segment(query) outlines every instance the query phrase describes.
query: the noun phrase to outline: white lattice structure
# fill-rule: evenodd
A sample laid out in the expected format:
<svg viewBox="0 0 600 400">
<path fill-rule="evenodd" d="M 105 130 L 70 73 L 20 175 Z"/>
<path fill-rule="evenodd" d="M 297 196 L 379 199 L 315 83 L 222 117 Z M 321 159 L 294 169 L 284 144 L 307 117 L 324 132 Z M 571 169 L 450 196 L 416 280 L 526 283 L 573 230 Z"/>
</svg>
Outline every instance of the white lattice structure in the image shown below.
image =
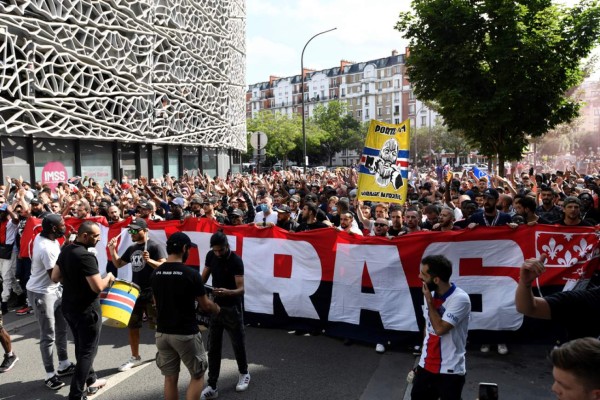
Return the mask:
<svg viewBox="0 0 600 400">
<path fill-rule="evenodd" d="M 245 0 L 109 0 L 0 0 L 0 133 L 71 138 L 195 145 L 246 150 L 245 99 Z"/>
</svg>

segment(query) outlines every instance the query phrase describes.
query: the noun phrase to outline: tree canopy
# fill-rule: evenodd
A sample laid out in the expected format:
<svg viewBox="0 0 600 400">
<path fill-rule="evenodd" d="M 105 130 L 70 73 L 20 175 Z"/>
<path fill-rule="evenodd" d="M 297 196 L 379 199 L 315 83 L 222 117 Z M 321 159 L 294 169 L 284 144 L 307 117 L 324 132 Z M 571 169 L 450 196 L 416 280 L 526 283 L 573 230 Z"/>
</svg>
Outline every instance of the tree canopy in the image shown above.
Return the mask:
<svg viewBox="0 0 600 400">
<path fill-rule="evenodd" d="M 468 141 L 478 145 L 481 153 L 491 158 L 498 156 L 500 169 L 505 161 L 520 159 L 529 137 L 538 137 L 562 123 L 570 121 L 578 116 L 579 103 L 568 96 L 568 90 L 583 82 L 584 74 L 582 59 L 588 56 L 598 40 L 600 23 L 600 9 L 596 0 L 584 0 L 572 8 L 555 5 L 549 0 L 412 0 L 412 12 L 402 13 L 396 27 L 409 40 L 410 52 L 406 61 L 408 75 L 417 99 L 435 102 L 450 130 L 461 130 Z"/>
</svg>

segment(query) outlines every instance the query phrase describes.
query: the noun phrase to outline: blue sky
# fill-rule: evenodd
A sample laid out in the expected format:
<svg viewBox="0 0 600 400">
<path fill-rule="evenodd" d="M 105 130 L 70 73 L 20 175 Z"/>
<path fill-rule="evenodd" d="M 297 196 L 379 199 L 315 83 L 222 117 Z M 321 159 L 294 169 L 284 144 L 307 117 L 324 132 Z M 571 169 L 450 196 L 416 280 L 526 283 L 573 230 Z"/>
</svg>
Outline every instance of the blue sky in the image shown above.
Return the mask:
<svg viewBox="0 0 600 400">
<path fill-rule="evenodd" d="M 304 67 L 319 70 L 339 65 L 341 59 L 358 62 L 385 57 L 394 49 L 403 54 L 407 43 L 393 27 L 398 20 L 399 12 L 410 10 L 410 1 L 405 0 L 247 0 L 247 65 L 246 84 L 268 81 L 270 75 L 285 77 L 300 74 L 300 57 L 304 44 L 316 33 L 336 27 L 336 30 L 317 37 L 308 46 L 304 55 Z M 561 0 L 560 3 L 572 5 L 575 0 Z"/>
</svg>

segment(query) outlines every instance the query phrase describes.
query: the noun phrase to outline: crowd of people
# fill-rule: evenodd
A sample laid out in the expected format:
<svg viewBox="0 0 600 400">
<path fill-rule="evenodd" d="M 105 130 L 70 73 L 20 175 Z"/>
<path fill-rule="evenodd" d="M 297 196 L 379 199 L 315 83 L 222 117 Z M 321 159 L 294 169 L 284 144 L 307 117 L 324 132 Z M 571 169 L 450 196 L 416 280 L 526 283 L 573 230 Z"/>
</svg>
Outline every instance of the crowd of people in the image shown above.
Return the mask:
<svg viewBox="0 0 600 400">
<path fill-rule="evenodd" d="M 101 184 L 89 178 L 74 177 L 54 188 L 9 177 L 0 188 L 0 269 L 2 280 L 1 313 L 14 309 L 19 316 L 35 312 L 40 330 L 40 349 L 46 374 L 44 384 L 54 391 L 65 385 L 60 377 L 73 374 L 69 398 L 80 399 L 97 391 L 107 383 L 96 376 L 92 366 L 102 323 L 97 294 L 113 282 L 118 268 L 131 263 L 134 283 L 141 289 L 128 326 L 131 357 L 118 368 L 123 371 L 140 366 L 139 331 L 145 318 L 157 322 L 158 365 L 165 376 L 165 398 L 176 398 L 180 358 L 193 376 L 187 394 L 208 399 L 217 398 L 223 330 L 229 332 L 239 370 L 238 392 L 246 390 L 251 381 L 246 358 L 242 300 L 244 291 L 243 262 L 229 247 L 226 235 L 215 233 L 201 275 L 195 277 L 183 272 L 188 250 L 195 246 L 185 234 L 172 235 L 165 245 L 148 238 L 148 221 L 183 220 L 187 218 L 207 218 L 224 225 L 252 224 L 265 229 L 276 227 L 297 233 L 322 228 L 342 230 L 354 235 L 366 235 L 392 238 L 421 231 L 443 231 L 506 225 L 516 229 L 521 225 L 550 224 L 569 226 L 599 226 L 600 174 L 583 175 L 573 170 L 549 172 L 518 171 L 506 177 L 487 175 L 476 177 L 472 171 L 454 173 L 438 168 L 425 173 L 416 172 L 406 181 L 408 192 L 405 204 L 359 201 L 356 168 L 339 168 L 333 171 L 303 173 L 291 170 L 267 173 L 228 173 L 226 178 L 204 176 L 198 171 L 185 171 L 182 177 L 145 178 L 114 180 Z M 428 376 L 427 344 L 433 336 L 444 338 L 441 343 L 453 348 L 457 358 L 443 361 L 463 367 L 444 372 L 462 377 L 447 384 L 462 388 L 464 381 L 464 343 L 470 306 L 449 279 L 447 259 L 423 259 L 420 277 L 424 283 L 425 317 L 428 324 L 417 381 L 429 386 L 435 379 Z M 516 299 L 517 310 L 532 317 L 569 319 L 564 303 L 577 304 L 579 297 L 533 298 L 530 278 L 543 273 L 543 263 L 538 260 L 524 264 Z M 119 255 L 116 238 L 107 244 L 110 257 L 106 276 L 100 277 L 96 258 L 87 250 L 99 241 L 99 227 L 89 217 L 105 217 L 110 225 L 132 217 L 128 230 L 133 244 Z M 28 218 L 42 218 L 42 232 L 35 239 L 31 258 L 19 257 L 20 238 Z M 193 315 L 197 306 L 212 316 L 208 341 L 208 361 Z M 9 371 L 18 360 L 6 331 L 2 329 L 0 312 L 0 336 L 5 353 L 0 372 Z M 190 288 L 180 292 L 177 301 L 188 306 L 173 316 L 173 298 L 162 288 L 175 284 Z M 437 312 L 452 293 L 456 309 L 448 321 Z M 68 326 L 76 340 L 76 364 L 68 358 L 66 342 Z M 77 232 L 66 232 L 66 222 L 72 218 L 84 220 Z M 212 275 L 214 301 L 207 299 L 203 284 Z M 414 391 L 413 399 L 435 396 L 418 385 L 424 394 Z M 598 306 L 598 295 L 592 294 L 585 304 Z M 496 342 L 500 355 L 509 352 L 506 344 Z M 600 335 L 597 324 L 584 334 Z M 385 353 L 384 343 L 376 343 L 376 352 Z M 62 250 L 57 239 L 70 236 Z M 203 389 L 204 370 L 208 369 L 208 385 Z M 184 346 L 176 339 L 182 335 L 189 339 Z M 490 345 L 483 344 L 480 351 L 490 352 Z M 54 364 L 54 348 L 58 355 L 58 368 Z"/>
</svg>

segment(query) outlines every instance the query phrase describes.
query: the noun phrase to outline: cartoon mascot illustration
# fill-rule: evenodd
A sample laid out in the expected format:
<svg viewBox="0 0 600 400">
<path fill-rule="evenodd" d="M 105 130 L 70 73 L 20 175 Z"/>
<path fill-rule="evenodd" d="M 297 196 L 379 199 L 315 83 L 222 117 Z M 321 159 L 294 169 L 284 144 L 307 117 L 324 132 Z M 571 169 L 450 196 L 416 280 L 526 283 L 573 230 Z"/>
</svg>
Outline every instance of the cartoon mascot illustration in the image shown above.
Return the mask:
<svg viewBox="0 0 600 400">
<path fill-rule="evenodd" d="M 379 186 L 384 187 L 388 186 L 390 183 L 397 191 L 403 184 L 403 180 L 401 174 L 400 167 L 396 165 L 399 147 L 397 141 L 393 138 L 387 140 L 383 145 L 380 151 L 379 157 L 373 156 L 366 156 L 365 167 L 375 174 L 375 180 Z"/>
</svg>

